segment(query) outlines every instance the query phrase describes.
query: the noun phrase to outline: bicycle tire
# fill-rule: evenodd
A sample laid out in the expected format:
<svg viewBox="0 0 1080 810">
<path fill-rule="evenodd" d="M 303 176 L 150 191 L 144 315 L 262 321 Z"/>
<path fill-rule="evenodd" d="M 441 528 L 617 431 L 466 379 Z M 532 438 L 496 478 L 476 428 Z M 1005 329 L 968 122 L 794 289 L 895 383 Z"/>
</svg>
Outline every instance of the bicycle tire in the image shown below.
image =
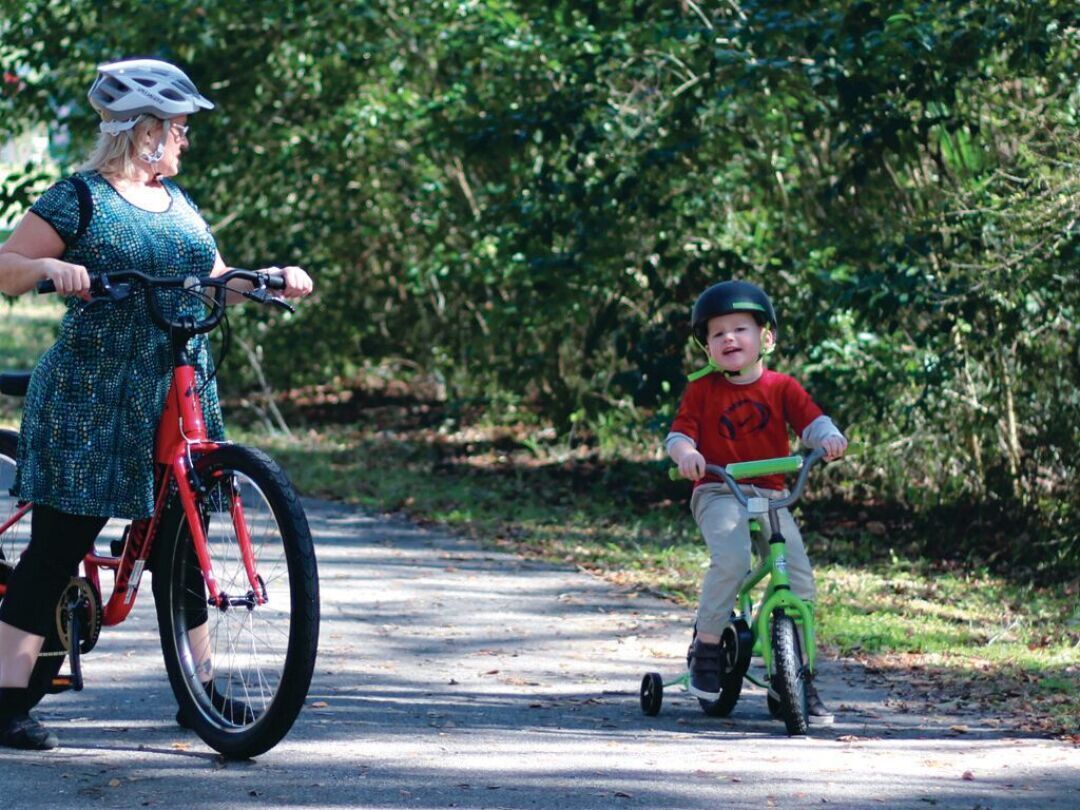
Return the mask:
<svg viewBox="0 0 1080 810">
<path fill-rule="evenodd" d="M 230 595 L 246 593 L 249 604 L 208 609 L 205 586 L 179 499 L 174 498 L 163 524 L 153 568 L 153 585 L 165 664 L 183 719 L 209 746 L 230 759 L 254 758 L 277 744 L 293 726 L 307 696 L 317 652 L 319 625 L 319 596 L 317 568 L 310 530 L 298 496 L 279 465 L 259 450 L 227 444 L 196 459 L 195 471 L 204 488 L 198 499 L 217 587 Z M 235 528 L 227 506 L 237 494 L 242 504 L 266 603 L 254 604 L 251 584 L 238 551 Z M 212 690 L 204 687 L 196 668 L 208 657 L 199 654 L 188 631 L 205 623 L 212 660 Z"/>
<path fill-rule="evenodd" d="M 753 643 L 752 633 L 746 621 L 733 615 L 732 620 L 721 633 L 722 658 L 724 670 L 720 684 L 720 694 L 717 700 L 710 701 L 699 698 L 699 705 L 706 715 L 714 717 L 728 717 L 741 697 L 744 677 L 749 668 Z"/>
<path fill-rule="evenodd" d="M 63 666 L 66 655 L 61 654 L 64 648 L 56 631 L 52 630 L 46 638 L 31 674 L 27 689 L 30 706 L 36 706 L 46 694 L 54 691 L 53 682 Z M 18 432 L 0 429 L 0 524 L 5 523 L 19 505 L 19 501 L 11 493 L 17 465 Z M 0 573 L 6 581 L 30 539 L 30 519 L 28 514 L 0 536 L 0 564 L 5 567 Z"/>
<path fill-rule="evenodd" d="M 699 698 L 699 705 L 704 714 L 713 717 L 728 717 L 736 705 L 741 695 L 743 683 L 743 673 L 729 673 L 721 676 L 721 686 L 719 699 L 712 701 Z"/>
<path fill-rule="evenodd" d="M 805 735 L 808 730 L 808 711 L 803 668 L 799 640 L 794 621 L 781 610 L 776 610 L 772 618 L 772 638 L 774 671 L 770 682 L 779 699 L 779 709 L 789 736 Z"/>
</svg>

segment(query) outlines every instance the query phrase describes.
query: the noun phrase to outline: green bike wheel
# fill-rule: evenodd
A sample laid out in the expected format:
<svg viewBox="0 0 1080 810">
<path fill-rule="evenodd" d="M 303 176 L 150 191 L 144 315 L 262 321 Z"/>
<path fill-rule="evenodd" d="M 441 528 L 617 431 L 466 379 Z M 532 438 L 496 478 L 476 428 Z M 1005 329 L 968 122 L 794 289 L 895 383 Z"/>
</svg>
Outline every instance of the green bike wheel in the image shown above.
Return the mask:
<svg viewBox="0 0 1080 810">
<path fill-rule="evenodd" d="M 789 736 L 804 735 L 808 732 L 808 710 L 800 646 L 794 621 L 779 609 L 773 614 L 772 637 L 774 668 L 770 684 L 779 697 L 779 708 Z"/>
<path fill-rule="evenodd" d="M 719 698 L 713 702 L 699 698 L 699 704 L 702 710 L 706 715 L 714 717 L 728 717 L 740 698 L 743 681 L 743 673 L 730 673 L 723 676 L 721 680 L 721 689 Z"/>
<path fill-rule="evenodd" d="M 702 711 L 709 716 L 726 717 L 731 713 L 740 698 L 744 676 L 749 669 L 752 653 L 753 635 L 745 619 L 733 617 L 731 622 L 724 628 L 721 637 L 723 675 L 721 679 L 721 689 L 719 698 L 715 701 L 699 700 Z"/>
</svg>

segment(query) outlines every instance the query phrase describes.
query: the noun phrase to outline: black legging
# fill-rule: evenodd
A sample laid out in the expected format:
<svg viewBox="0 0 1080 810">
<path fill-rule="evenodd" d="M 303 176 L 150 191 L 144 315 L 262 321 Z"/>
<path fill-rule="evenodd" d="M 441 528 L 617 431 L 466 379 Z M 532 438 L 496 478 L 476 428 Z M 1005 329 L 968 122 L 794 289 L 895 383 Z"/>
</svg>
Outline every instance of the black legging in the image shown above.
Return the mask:
<svg viewBox="0 0 1080 810">
<path fill-rule="evenodd" d="M 55 628 L 56 606 L 71 577 L 76 574 L 78 567 L 109 518 L 68 514 L 41 504 L 35 504 L 32 511 L 31 539 L 26 552 L 19 561 L 7 585 L 6 594 L 0 606 L 0 621 L 35 635 L 48 636 Z"/>
</svg>

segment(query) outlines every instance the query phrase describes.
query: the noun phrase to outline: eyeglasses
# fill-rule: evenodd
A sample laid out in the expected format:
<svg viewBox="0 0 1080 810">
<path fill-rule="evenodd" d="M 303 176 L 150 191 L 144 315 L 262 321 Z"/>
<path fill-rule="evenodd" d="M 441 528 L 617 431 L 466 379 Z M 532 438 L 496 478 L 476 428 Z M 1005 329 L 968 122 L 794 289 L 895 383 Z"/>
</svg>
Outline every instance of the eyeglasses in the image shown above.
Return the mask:
<svg viewBox="0 0 1080 810">
<path fill-rule="evenodd" d="M 178 133 L 178 136 L 186 139 L 190 128 L 189 125 L 184 125 L 175 123 L 171 123 L 170 127 L 174 132 Z"/>
</svg>

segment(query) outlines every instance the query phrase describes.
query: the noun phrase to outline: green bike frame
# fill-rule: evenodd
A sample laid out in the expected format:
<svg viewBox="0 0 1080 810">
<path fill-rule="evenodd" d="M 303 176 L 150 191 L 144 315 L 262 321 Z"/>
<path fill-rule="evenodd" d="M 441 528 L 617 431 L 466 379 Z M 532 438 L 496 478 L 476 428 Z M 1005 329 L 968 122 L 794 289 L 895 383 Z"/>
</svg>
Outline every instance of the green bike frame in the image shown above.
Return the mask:
<svg viewBox="0 0 1080 810">
<path fill-rule="evenodd" d="M 779 510 L 793 504 L 801 496 L 810 467 L 823 457 L 823 451 L 817 450 L 806 456 L 796 454 L 779 458 L 733 463 L 723 467 L 708 465 L 706 471 L 723 479 L 736 497 L 748 510 L 751 535 L 758 536 L 767 532 L 769 550 L 767 555 L 742 583 L 736 601 L 738 615 L 751 630 L 754 639 L 752 653 L 762 659 L 766 675 L 764 680 L 747 672 L 743 677 L 760 687 L 769 689 L 769 680 L 773 671 L 773 653 L 770 629 L 772 617 L 777 610 L 784 610 L 801 629 L 805 667 L 811 675 L 814 671 L 816 656 L 815 629 L 812 607 L 791 591 L 787 568 L 786 544 L 779 527 Z M 790 495 L 774 501 L 745 495 L 737 485 L 736 481 L 768 475 L 800 473 Z M 767 578 L 765 590 L 757 610 L 753 611 L 753 591 Z M 669 475 L 674 481 L 680 478 L 677 469 L 669 469 Z M 685 685 L 689 676 L 685 674 L 673 683 Z"/>
<path fill-rule="evenodd" d="M 786 562 L 786 543 L 781 537 L 779 541 L 770 538 L 768 556 L 744 581 L 737 598 L 740 616 L 753 629 L 754 637 L 753 654 L 760 656 L 766 672 L 772 673 L 772 647 L 769 629 L 771 618 L 777 609 L 784 609 L 802 629 L 802 637 L 806 666 L 810 674 L 814 672 L 816 653 L 813 612 L 811 606 L 791 591 Z M 756 613 L 752 613 L 752 592 L 765 577 L 769 578 L 762 600 Z M 767 689 L 767 685 L 748 672 L 745 677 L 757 685 Z M 754 532 L 755 519 L 750 525 Z M 763 531 L 759 523 L 757 531 Z"/>
</svg>

